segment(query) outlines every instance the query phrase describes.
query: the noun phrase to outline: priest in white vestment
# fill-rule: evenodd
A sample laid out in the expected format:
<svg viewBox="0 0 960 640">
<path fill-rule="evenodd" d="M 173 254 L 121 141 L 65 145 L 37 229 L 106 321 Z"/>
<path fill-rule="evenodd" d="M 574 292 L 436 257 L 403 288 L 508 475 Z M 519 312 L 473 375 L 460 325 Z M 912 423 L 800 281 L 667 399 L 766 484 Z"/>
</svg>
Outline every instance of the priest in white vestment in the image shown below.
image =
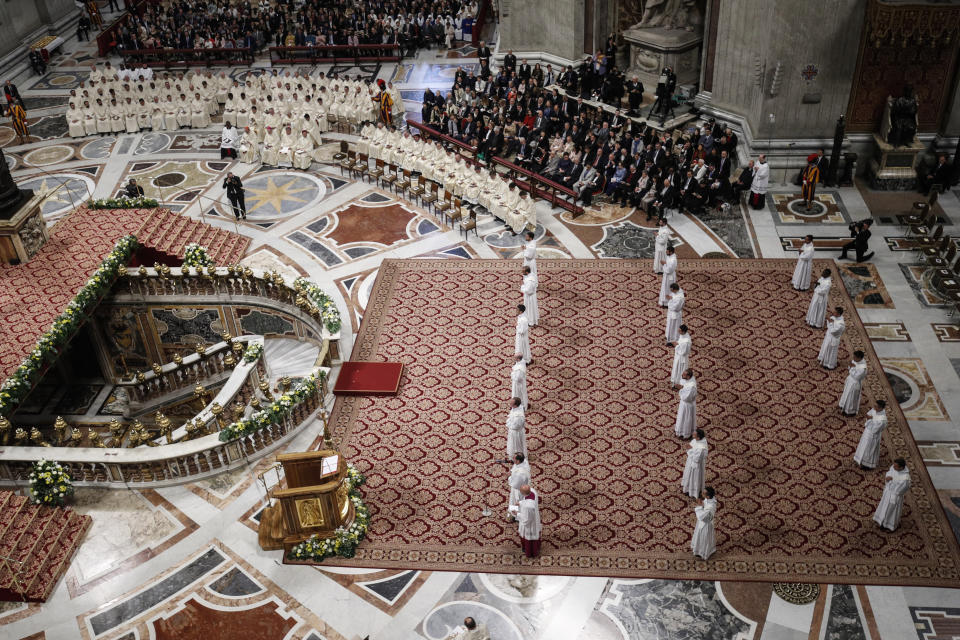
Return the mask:
<svg viewBox="0 0 960 640">
<path fill-rule="evenodd" d="M 261 155 L 261 161 L 263 165 L 276 166 L 278 162 L 278 153 L 280 146 L 280 138 L 277 130 L 267 125 L 267 133 L 264 139 Z"/>
<path fill-rule="evenodd" d="M 517 513 L 518 529 L 521 540 L 521 548 L 527 557 L 538 557 L 540 550 L 540 540 L 542 529 L 538 497 L 529 485 L 525 485 L 520 489 L 522 497 L 519 501 Z"/>
<path fill-rule="evenodd" d="M 252 164 L 256 162 L 257 146 L 258 146 L 255 135 L 250 131 L 250 127 L 246 127 L 239 141 L 239 160 L 245 163 Z"/>
<path fill-rule="evenodd" d="M 841 338 L 845 330 L 845 321 L 843 317 L 843 311 L 842 307 L 835 307 L 835 313 L 827 321 L 827 326 L 823 341 L 818 356 L 818 361 L 824 368 L 831 369 L 836 368 L 839 348 Z"/>
<path fill-rule="evenodd" d="M 146 102 L 144 98 L 140 97 L 136 109 L 139 130 L 150 130 L 152 127 L 151 108 Z"/>
<path fill-rule="evenodd" d="M 190 104 L 191 116 L 191 128 L 198 129 L 202 129 L 210 126 L 210 119 L 208 111 L 208 106 L 205 100 L 201 98 L 200 94 L 195 92 Z"/>
<path fill-rule="evenodd" d="M 127 97 L 123 105 L 125 129 L 126 133 L 131 134 L 139 133 L 140 127 L 138 117 L 137 105 L 133 103 L 131 98 Z"/>
<path fill-rule="evenodd" d="M 539 321 L 539 313 L 537 297 L 538 281 L 537 277 L 532 274 L 531 268 L 525 266 L 523 269 L 523 278 L 521 288 L 525 308 L 529 326 L 537 326 Z"/>
<path fill-rule="evenodd" d="M 97 126 L 97 114 L 95 110 L 88 101 L 85 101 L 82 111 L 83 115 L 83 119 L 84 131 L 86 135 L 94 135 L 98 133 Z"/>
<path fill-rule="evenodd" d="M 525 191 L 520 191 L 520 201 L 518 207 L 518 213 L 524 222 L 524 226 L 528 229 L 535 229 L 537 224 L 536 217 L 535 200 Z"/>
<path fill-rule="evenodd" d="M 536 260 L 537 254 L 537 243 L 536 243 L 534 231 L 527 231 L 525 235 L 526 241 L 523 253 L 523 266 L 530 268 L 532 275 L 536 276 L 537 274 Z"/>
<path fill-rule="evenodd" d="M 516 521 L 513 508 L 517 506 L 521 498 L 520 489 L 523 485 L 531 485 L 531 472 L 529 464 L 526 460 L 524 453 L 516 453 L 513 458 L 514 463 L 510 471 L 508 482 L 509 488 L 508 511 L 508 516 L 511 521 Z"/>
<path fill-rule="evenodd" d="M 84 126 L 84 117 L 82 112 L 75 105 L 75 103 L 71 103 L 66 113 L 66 118 L 68 125 L 69 135 L 72 137 L 83 137 L 87 135 Z"/>
<path fill-rule="evenodd" d="M 677 416 L 675 424 L 675 433 L 679 438 L 687 439 L 691 437 L 696 428 L 696 411 L 697 383 L 692 369 L 688 368 L 682 375 L 682 384 L 679 394 L 679 402 Z"/>
<path fill-rule="evenodd" d="M 792 285 L 796 290 L 805 291 L 809 289 L 812 270 L 812 263 L 815 251 L 812 235 L 807 235 L 800 250 L 797 264 L 792 279 Z"/>
<path fill-rule="evenodd" d="M 683 493 L 693 498 L 700 498 L 705 486 L 705 469 L 708 451 L 708 445 L 704 430 L 697 428 L 694 434 L 694 438 L 690 441 L 686 455 L 686 459 L 681 481 Z"/>
<path fill-rule="evenodd" d="M 297 141 L 291 126 L 287 125 L 280 139 L 280 147 L 278 153 L 278 165 L 283 165 L 292 166 L 293 158 L 293 152 Z"/>
<path fill-rule="evenodd" d="M 511 399 L 511 407 L 506 421 L 507 433 L 507 457 L 512 458 L 518 453 L 522 453 L 527 458 L 527 452 L 525 432 L 525 414 L 520 397 Z"/>
<path fill-rule="evenodd" d="M 115 100 L 111 100 L 109 110 L 112 133 L 121 133 L 125 132 L 126 126 L 125 121 L 126 115 L 125 110 L 122 105 Z"/>
<path fill-rule="evenodd" d="M 670 293 L 668 297 L 665 334 L 666 338 L 666 344 L 669 348 L 679 338 L 679 327 L 682 323 L 682 310 L 685 303 L 685 294 L 676 281 L 670 285 Z"/>
<path fill-rule="evenodd" d="M 667 225 L 666 219 L 660 217 L 659 222 L 659 228 L 656 235 L 655 242 L 655 250 L 653 260 L 653 269 L 655 273 L 659 274 L 663 272 L 663 264 L 666 259 L 666 249 L 670 242 L 670 231 Z"/>
<path fill-rule="evenodd" d="M 818 281 L 813 293 L 806 317 L 806 323 L 810 326 L 821 329 L 824 325 L 828 303 L 829 292 L 832 284 L 831 273 L 831 269 L 825 269 Z"/>
<path fill-rule="evenodd" d="M 671 373 L 671 383 L 674 387 L 674 389 L 678 389 L 683 382 L 682 375 L 688 368 L 689 355 L 692 344 L 691 337 L 687 325 L 681 324 L 678 329 L 678 336 L 674 345 L 674 355 Z"/>
<path fill-rule="evenodd" d="M 309 169 L 313 160 L 314 146 L 314 142 L 307 130 L 301 130 L 301 136 L 297 141 L 294 153 L 293 162 L 293 166 L 298 169 L 305 170 Z"/>
<path fill-rule="evenodd" d="M 844 415 L 850 417 L 855 416 L 859 410 L 863 380 L 867 373 L 867 364 L 862 350 L 856 350 L 853 355 L 853 360 L 849 368 L 843 391 L 839 401 L 839 406 Z"/>
<path fill-rule="evenodd" d="M 886 474 L 885 485 L 881 499 L 872 519 L 882 528 L 893 531 L 899 526 L 905 493 L 911 487 L 911 479 L 909 471 L 903 458 L 897 458 Z"/>
<path fill-rule="evenodd" d="M 864 430 L 854 455 L 854 461 L 864 470 L 875 469 L 878 465 L 882 435 L 887 426 L 887 417 L 885 409 L 886 403 L 883 399 L 876 401 L 876 408 L 868 410 Z"/>
<path fill-rule="evenodd" d="M 673 246 L 668 246 L 665 251 L 666 256 L 662 263 L 663 274 L 658 301 L 661 307 L 667 307 L 668 297 L 671 285 L 676 282 L 677 260 Z"/>
<path fill-rule="evenodd" d="M 529 338 L 529 324 L 526 313 L 526 307 L 521 303 L 517 308 L 519 312 L 516 323 L 515 344 L 515 355 L 522 355 L 526 363 L 530 364 L 532 360 Z"/>
<path fill-rule="evenodd" d="M 527 367 L 522 355 L 516 355 L 514 364 L 511 370 L 511 392 L 512 398 L 521 398 L 521 405 L 525 410 L 529 408 L 526 377 Z"/>
<path fill-rule="evenodd" d="M 161 131 L 165 129 L 165 114 L 164 105 L 160 102 L 159 97 L 155 96 L 149 106 L 152 130 L 155 131 Z"/>
<path fill-rule="evenodd" d="M 691 548 L 694 555 L 706 560 L 715 552 L 716 548 L 714 523 L 717 506 L 717 502 L 715 498 L 715 492 L 712 487 L 706 487 L 703 492 L 704 498 L 702 505 L 695 506 L 696 524 L 691 543 Z"/>
</svg>

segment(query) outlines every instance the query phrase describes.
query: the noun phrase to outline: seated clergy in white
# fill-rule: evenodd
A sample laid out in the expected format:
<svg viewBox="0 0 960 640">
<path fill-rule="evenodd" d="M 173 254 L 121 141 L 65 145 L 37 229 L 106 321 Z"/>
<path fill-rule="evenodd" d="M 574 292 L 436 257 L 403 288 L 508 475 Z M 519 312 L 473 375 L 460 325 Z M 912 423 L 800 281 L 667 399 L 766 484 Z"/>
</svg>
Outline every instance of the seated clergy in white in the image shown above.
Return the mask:
<svg viewBox="0 0 960 640">
<path fill-rule="evenodd" d="M 199 93 L 195 92 L 193 98 L 190 103 L 191 121 L 191 127 L 195 129 L 205 128 L 210 126 L 210 119 L 208 111 L 208 106 L 205 100 L 202 99 Z"/>
<path fill-rule="evenodd" d="M 518 212 L 523 221 L 525 229 L 535 229 L 537 224 L 536 215 L 535 200 L 525 191 L 520 191 L 520 201 L 518 207 Z"/>
<path fill-rule="evenodd" d="M 690 441 L 686 455 L 686 459 L 681 482 L 683 493 L 693 498 L 699 498 L 705 486 L 705 468 L 708 452 L 708 444 L 703 429 L 697 428 L 694 434 L 694 438 Z"/>
<path fill-rule="evenodd" d="M 152 100 L 149 104 L 149 108 L 152 130 L 155 131 L 161 131 L 165 129 L 165 111 L 163 103 L 161 103 L 158 97 L 154 96 Z"/>
<path fill-rule="evenodd" d="M 98 133 L 97 128 L 97 113 L 94 107 L 90 105 L 89 101 L 85 101 L 82 109 L 84 132 L 87 135 L 94 135 Z"/>
<path fill-rule="evenodd" d="M 535 277 L 537 274 L 536 260 L 537 256 L 537 245 L 534 231 L 528 230 L 525 234 L 526 241 L 523 252 L 523 266 L 530 267 L 532 273 Z"/>
<path fill-rule="evenodd" d="M 522 355 L 515 355 L 515 363 L 511 370 L 511 393 L 512 397 L 521 399 L 521 405 L 525 410 L 529 408 L 529 404 L 527 390 L 527 383 L 526 376 L 527 368 Z"/>
<path fill-rule="evenodd" d="M 152 129 L 153 122 L 152 119 L 152 110 L 151 106 L 147 104 L 144 98 L 139 98 L 138 104 L 136 106 L 136 110 L 139 130 L 148 130 Z"/>
<path fill-rule="evenodd" d="M 886 401 L 881 399 L 876 401 L 876 407 L 868 411 L 863 433 L 861 437 L 854 455 L 854 461 L 864 470 L 874 469 L 878 465 L 883 432 L 887 426 L 887 417 L 885 409 Z"/>
<path fill-rule="evenodd" d="M 518 453 L 522 453 L 527 458 L 527 451 L 525 433 L 525 414 L 520 397 L 511 399 L 511 407 L 506 421 L 507 433 L 507 457 L 512 458 Z"/>
<path fill-rule="evenodd" d="M 532 274 L 530 267 L 525 266 L 523 269 L 523 278 L 521 288 L 525 308 L 529 326 L 536 326 L 539 322 L 539 312 L 537 296 L 538 280 L 536 276 Z"/>
<path fill-rule="evenodd" d="M 539 555 L 540 549 L 540 539 L 542 532 L 542 527 L 539 506 L 539 499 L 529 485 L 524 485 L 520 490 L 522 497 L 519 501 L 517 513 L 518 531 L 521 541 L 521 548 L 527 557 L 535 557 Z"/>
<path fill-rule="evenodd" d="M 863 351 L 858 350 L 853 353 L 853 360 L 849 368 L 843 391 L 839 401 L 839 407 L 845 416 L 855 416 L 859 410 L 863 380 L 867 373 L 867 365 L 865 360 Z"/>
<path fill-rule="evenodd" d="M 520 488 L 524 485 L 531 485 L 531 472 L 530 467 L 523 453 L 516 453 L 513 458 L 514 463 L 510 471 L 508 482 L 509 488 L 508 513 L 510 520 L 517 520 L 511 512 L 511 507 L 516 507 L 521 499 Z"/>
<path fill-rule="evenodd" d="M 84 115 L 80 109 L 78 109 L 75 103 L 71 102 L 66 114 L 66 118 L 68 125 L 69 135 L 72 137 L 83 137 L 87 135 L 84 126 Z"/>
<path fill-rule="evenodd" d="M 292 166 L 293 151 L 296 144 L 296 138 L 293 133 L 291 125 L 287 125 L 281 137 L 280 143 L 280 147 L 278 151 L 278 165 L 287 166 Z"/>
<path fill-rule="evenodd" d="M 529 340 L 529 323 L 526 314 L 526 308 L 523 304 L 517 305 L 518 313 L 516 324 L 515 345 L 515 355 L 522 355 L 527 364 L 532 363 L 532 357 Z"/>
<path fill-rule="evenodd" d="M 173 99 L 172 95 L 167 95 L 166 102 L 164 102 L 164 128 L 167 130 L 174 131 L 180 128 L 178 121 L 179 106 Z"/>
<path fill-rule="evenodd" d="M 903 458 L 897 458 L 885 476 L 885 485 L 881 499 L 872 519 L 882 528 L 892 531 L 899 526 L 905 494 L 911 485 L 911 479 L 909 471 Z"/>
<path fill-rule="evenodd" d="M 670 285 L 670 291 L 668 298 L 665 333 L 666 337 L 666 344 L 669 348 L 678 339 L 679 331 L 679 327 L 682 322 L 682 312 L 685 301 L 685 294 L 676 281 Z"/>
<path fill-rule="evenodd" d="M 822 273 L 814 290 L 813 295 L 808 310 L 806 318 L 806 323 L 811 326 L 816 328 L 820 328 L 824 326 L 828 302 L 829 293 L 831 286 L 831 269 L 825 269 Z"/>
<path fill-rule="evenodd" d="M 126 130 L 126 125 L 125 121 L 126 115 L 124 107 L 115 100 L 111 100 L 109 110 L 111 125 L 111 133 L 122 133 Z"/>
<path fill-rule="evenodd" d="M 274 166 L 278 165 L 278 154 L 280 146 L 280 137 L 277 130 L 267 125 L 267 132 L 263 142 L 263 146 L 261 154 L 261 161 L 263 165 Z"/>
<path fill-rule="evenodd" d="M 675 433 L 679 438 L 687 439 L 691 437 L 695 430 L 696 426 L 696 411 L 697 383 L 692 369 L 688 368 L 682 375 L 682 386 L 679 392 L 679 402 L 677 416 L 675 424 Z"/>
<path fill-rule="evenodd" d="M 305 170 L 309 169 L 312 162 L 315 145 L 307 130 L 301 130 L 301 136 L 297 141 L 294 152 L 293 162 L 293 166 L 298 169 Z"/>
<path fill-rule="evenodd" d="M 714 523 L 717 506 L 714 488 L 706 487 L 703 493 L 704 499 L 702 505 L 695 506 L 696 525 L 691 542 L 691 548 L 694 555 L 706 560 L 715 552 L 716 548 Z"/>
<path fill-rule="evenodd" d="M 691 335 L 686 324 L 681 324 L 678 329 L 678 336 L 674 345 L 674 355 L 671 373 L 671 383 L 675 389 L 678 389 L 683 382 L 682 373 L 688 369 L 689 355 L 692 344 Z"/>
<path fill-rule="evenodd" d="M 668 245 L 665 250 L 666 256 L 662 263 L 663 273 L 658 302 L 661 307 L 667 307 L 668 297 L 671 285 L 676 282 L 677 276 L 677 259 L 674 248 Z"/>
<path fill-rule="evenodd" d="M 140 128 L 138 117 L 137 105 L 133 102 L 131 97 L 127 97 L 122 106 L 124 113 L 125 132 L 129 134 L 134 134 L 139 132 Z"/>
<path fill-rule="evenodd" d="M 804 291 L 809 289 L 812 270 L 812 265 L 815 249 L 813 242 L 813 236 L 808 234 L 805 238 L 804 243 L 800 250 L 797 264 L 792 279 L 792 285 L 794 289 Z"/>
<path fill-rule="evenodd" d="M 258 145 L 255 136 L 255 134 L 251 133 L 250 127 L 246 127 L 240 138 L 238 149 L 240 162 L 252 164 L 256 162 L 257 148 Z"/>
<path fill-rule="evenodd" d="M 818 356 L 818 361 L 824 368 L 831 369 L 836 368 L 839 348 L 841 338 L 845 330 L 845 321 L 843 317 L 843 307 L 835 307 L 835 313 L 827 321 L 827 329 Z"/>
<path fill-rule="evenodd" d="M 663 263 L 666 259 L 666 249 L 670 242 L 670 232 L 665 218 L 659 218 L 659 226 L 655 241 L 655 248 L 653 260 L 653 268 L 654 272 L 659 274 L 663 272 Z"/>
</svg>

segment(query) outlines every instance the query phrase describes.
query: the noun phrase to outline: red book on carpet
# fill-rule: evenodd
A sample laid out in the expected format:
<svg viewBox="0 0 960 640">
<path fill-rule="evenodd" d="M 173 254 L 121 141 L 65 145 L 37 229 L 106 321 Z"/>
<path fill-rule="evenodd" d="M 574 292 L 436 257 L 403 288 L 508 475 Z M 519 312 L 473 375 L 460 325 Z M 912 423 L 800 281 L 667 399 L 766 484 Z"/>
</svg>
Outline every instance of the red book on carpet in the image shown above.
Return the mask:
<svg viewBox="0 0 960 640">
<path fill-rule="evenodd" d="M 371 362 L 349 361 L 343 364 L 334 388 L 334 394 L 348 396 L 373 395 L 394 395 L 398 393 L 403 370 L 403 363 L 395 362 Z"/>
</svg>

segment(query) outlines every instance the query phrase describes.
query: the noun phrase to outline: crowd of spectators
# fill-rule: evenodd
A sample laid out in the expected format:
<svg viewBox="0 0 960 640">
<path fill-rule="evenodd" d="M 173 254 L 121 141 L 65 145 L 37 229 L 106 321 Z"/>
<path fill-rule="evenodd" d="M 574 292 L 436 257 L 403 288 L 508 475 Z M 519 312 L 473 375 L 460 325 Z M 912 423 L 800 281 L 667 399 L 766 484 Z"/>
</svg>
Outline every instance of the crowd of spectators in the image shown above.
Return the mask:
<svg viewBox="0 0 960 640">
<path fill-rule="evenodd" d="M 417 49 L 435 46 L 452 46 L 455 40 L 461 39 L 464 22 L 475 17 L 478 5 L 457 0 L 325 0 L 238 2 L 234 0 L 211 0 L 199 3 L 188 0 L 176 0 L 161 4 L 148 3 L 142 15 L 133 15 L 119 32 L 119 46 L 127 50 L 162 48 L 188 49 L 195 48 L 250 48 L 258 50 L 266 46 L 306 46 L 380 44 L 400 44 L 402 55 L 412 55 Z"/>
</svg>

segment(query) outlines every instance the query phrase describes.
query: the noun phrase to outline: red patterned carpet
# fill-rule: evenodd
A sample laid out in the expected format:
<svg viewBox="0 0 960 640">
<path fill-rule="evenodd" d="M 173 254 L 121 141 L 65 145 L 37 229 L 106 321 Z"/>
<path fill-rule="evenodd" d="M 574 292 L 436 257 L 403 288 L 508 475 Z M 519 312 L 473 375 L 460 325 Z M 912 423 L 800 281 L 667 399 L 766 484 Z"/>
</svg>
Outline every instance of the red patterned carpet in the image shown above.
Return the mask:
<svg viewBox="0 0 960 640">
<path fill-rule="evenodd" d="M 893 409 L 881 456 L 882 471 L 862 472 L 851 460 L 864 419 L 844 419 L 836 408 L 846 370 L 825 371 L 815 362 L 822 335 L 802 322 L 810 296 L 790 289 L 793 260 L 681 261 L 680 282 L 687 293 L 685 320 L 693 332 L 692 364 L 699 373 L 698 418 L 711 443 L 707 482 L 718 490 L 717 553 L 707 562 L 694 559 L 689 550 L 694 503 L 679 492 L 685 445 L 672 435 L 678 397 L 668 384 L 672 353 L 663 343 L 664 311 L 655 304 L 659 283 L 647 261 L 540 261 L 541 325 L 531 331 L 535 362 L 529 372 L 528 442 L 534 481 L 542 497 L 544 555 L 534 561 L 520 557 L 515 526 L 504 522 L 506 499 L 505 432 L 514 321 L 520 278 L 518 261 L 384 261 L 351 360 L 398 360 L 406 366 L 399 396 L 392 398 L 338 398 L 331 421 L 344 454 L 369 476 L 364 495 L 371 508 L 371 531 L 354 560 L 331 562 L 342 565 L 650 577 L 956 586 L 960 551 L 865 332 L 843 287 L 834 286 L 831 303 L 845 306 L 849 319 L 840 362 L 858 347 L 870 352 L 864 405 L 882 395 Z M 871 519 L 891 457 L 906 456 L 914 478 L 899 531 L 881 533 Z M 490 518 L 481 515 L 484 504 L 494 512 Z"/>
</svg>

